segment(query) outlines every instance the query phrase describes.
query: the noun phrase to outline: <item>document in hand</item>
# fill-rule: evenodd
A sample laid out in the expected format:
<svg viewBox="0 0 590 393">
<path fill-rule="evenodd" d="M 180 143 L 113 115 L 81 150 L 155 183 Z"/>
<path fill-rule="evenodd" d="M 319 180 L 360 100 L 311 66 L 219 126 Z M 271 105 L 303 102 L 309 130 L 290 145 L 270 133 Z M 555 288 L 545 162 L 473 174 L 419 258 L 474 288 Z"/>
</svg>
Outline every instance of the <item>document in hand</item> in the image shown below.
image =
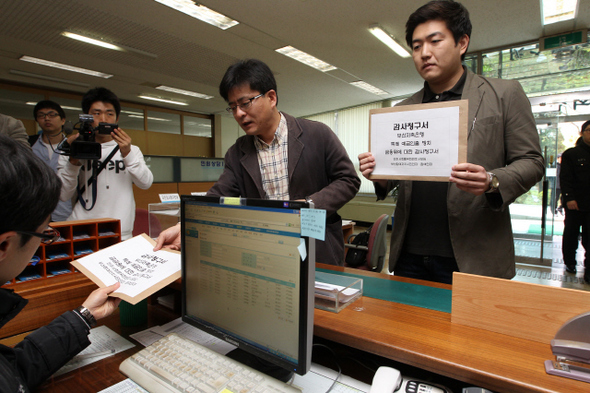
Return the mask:
<svg viewBox="0 0 590 393">
<path fill-rule="evenodd" d="M 100 287 L 108 286 L 120 281 L 121 287 L 111 295 L 118 297 L 130 303 L 135 304 L 179 278 L 181 274 L 181 255 L 179 251 L 166 250 L 152 251 L 156 243 L 146 235 L 142 234 L 126 241 L 114 245 L 72 262 L 71 264 Z"/>
</svg>

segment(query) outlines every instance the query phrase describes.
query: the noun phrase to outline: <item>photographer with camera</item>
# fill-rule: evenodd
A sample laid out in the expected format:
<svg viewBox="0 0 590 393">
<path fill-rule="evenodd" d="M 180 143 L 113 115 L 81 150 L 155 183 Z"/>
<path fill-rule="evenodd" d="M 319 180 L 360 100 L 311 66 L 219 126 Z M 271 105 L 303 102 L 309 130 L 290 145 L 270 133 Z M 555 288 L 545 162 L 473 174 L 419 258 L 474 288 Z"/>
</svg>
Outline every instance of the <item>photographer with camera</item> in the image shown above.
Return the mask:
<svg viewBox="0 0 590 393">
<path fill-rule="evenodd" d="M 58 164 L 58 175 L 62 182 L 61 200 L 69 200 L 77 194 L 77 201 L 68 220 L 78 220 L 102 218 L 115 218 L 121 221 L 121 240 L 131 239 L 135 215 L 135 204 L 132 183 L 143 189 L 149 188 L 153 180 L 153 175 L 147 166 L 140 148 L 131 144 L 131 137 L 115 124 L 119 118 L 121 108 L 117 95 L 105 88 L 94 88 L 87 92 L 82 99 L 82 108 L 84 113 L 93 117 L 80 115 L 79 133 L 68 137 L 69 153 L 60 157 Z"/>
</svg>

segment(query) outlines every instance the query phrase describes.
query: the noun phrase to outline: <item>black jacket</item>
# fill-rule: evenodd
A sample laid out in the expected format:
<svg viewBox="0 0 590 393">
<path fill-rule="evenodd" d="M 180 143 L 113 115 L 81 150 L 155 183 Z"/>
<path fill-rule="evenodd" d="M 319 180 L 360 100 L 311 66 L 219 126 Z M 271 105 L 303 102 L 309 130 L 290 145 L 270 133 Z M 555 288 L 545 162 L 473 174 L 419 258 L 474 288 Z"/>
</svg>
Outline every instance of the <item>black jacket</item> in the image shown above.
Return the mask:
<svg viewBox="0 0 590 393">
<path fill-rule="evenodd" d="M 563 198 L 564 205 L 569 201 L 575 200 L 578 204 L 578 208 L 583 211 L 590 211 L 590 147 L 581 138 L 577 141 L 576 146 L 565 151 L 562 156 L 560 176 L 560 182 Z"/>
<path fill-rule="evenodd" d="M 19 392 L 29 392 L 41 384 L 68 361 L 90 344 L 88 339 L 89 329 L 82 319 L 70 310 L 58 317 L 49 324 L 36 330 L 13 348 L 0 345 L 0 392 Z M 0 289 L 0 328 L 15 317 L 24 307 L 28 301 L 8 289 Z"/>
</svg>

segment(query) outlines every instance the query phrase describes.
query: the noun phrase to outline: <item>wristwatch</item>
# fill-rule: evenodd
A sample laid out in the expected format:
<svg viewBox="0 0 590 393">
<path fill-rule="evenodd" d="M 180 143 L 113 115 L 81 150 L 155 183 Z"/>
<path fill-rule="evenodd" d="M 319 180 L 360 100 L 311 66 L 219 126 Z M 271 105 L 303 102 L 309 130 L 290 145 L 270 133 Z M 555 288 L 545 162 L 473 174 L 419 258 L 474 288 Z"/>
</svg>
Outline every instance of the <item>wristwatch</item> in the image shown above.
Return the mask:
<svg viewBox="0 0 590 393">
<path fill-rule="evenodd" d="M 84 320 L 90 328 L 96 327 L 97 323 L 97 322 L 95 318 L 89 310 L 83 306 L 80 306 L 74 310 L 84 319 Z"/>
<path fill-rule="evenodd" d="M 490 172 L 487 172 L 489 183 L 490 188 L 485 192 L 489 193 L 493 193 L 498 191 L 499 185 L 499 181 L 497 177 L 494 173 Z"/>
</svg>

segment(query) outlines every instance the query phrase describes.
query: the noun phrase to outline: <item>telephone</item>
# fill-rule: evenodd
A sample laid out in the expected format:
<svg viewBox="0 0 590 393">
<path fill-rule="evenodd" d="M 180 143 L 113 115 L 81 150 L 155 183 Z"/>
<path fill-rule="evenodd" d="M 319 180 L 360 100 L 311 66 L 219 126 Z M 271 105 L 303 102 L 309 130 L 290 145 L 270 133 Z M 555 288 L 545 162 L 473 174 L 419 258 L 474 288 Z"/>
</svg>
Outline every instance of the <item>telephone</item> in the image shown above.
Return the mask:
<svg viewBox="0 0 590 393">
<path fill-rule="evenodd" d="M 407 380 L 402 377 L 400 372 L 394 368 L 382 366 L 378 368 L 378 369 L 373 378 L 372 384 L 369 393 L 391 393 L 395 392 L 404 393 L 447 393 L 447 390 L 429 383 L 411 379 Z"/>
</svg>

